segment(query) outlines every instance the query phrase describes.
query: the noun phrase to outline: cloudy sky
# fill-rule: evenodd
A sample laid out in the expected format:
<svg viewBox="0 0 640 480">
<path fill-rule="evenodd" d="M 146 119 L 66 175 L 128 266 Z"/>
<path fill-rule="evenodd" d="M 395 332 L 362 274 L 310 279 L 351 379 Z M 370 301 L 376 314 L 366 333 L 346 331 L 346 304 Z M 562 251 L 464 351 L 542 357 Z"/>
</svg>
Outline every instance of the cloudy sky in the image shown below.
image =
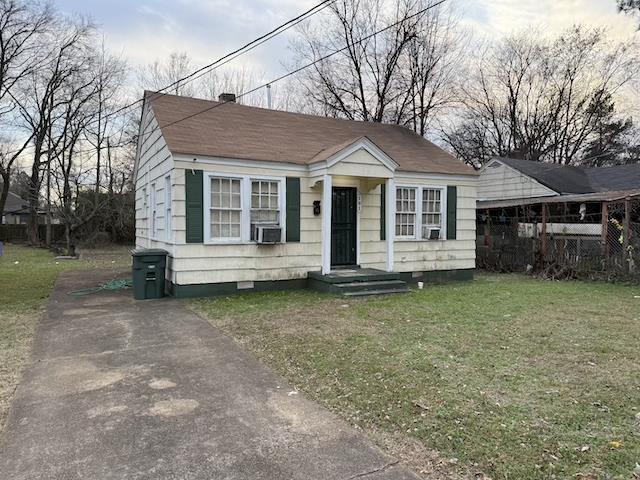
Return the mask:
<svg viewBox="0 0 640 480">
<path fill-rule="evenodd" d="M 173 51 L 186 51 L 197 65 L 203 65 L 293 17 L 318 2 L 317 0 L 56 0 L 57 5 L 63 12 L 88 15 L 101 27 L 109 47 L 116 52 L 122 52 L 135 65 L 166 58 Z M 473 30 L 475 36 L 495 37 L 531 25 L 548 32 L 558 31 L 577 23 L 606 27 L 614 37 L 625 38 L 638 36 L 636 19 L 617 13 L 615 0 L 449 0 L 464 25 Z M 237 62 L 251 65 L 254 70 L 277 75 L 289 57 L 287 34 L 271 41 Z"/>
</svg>

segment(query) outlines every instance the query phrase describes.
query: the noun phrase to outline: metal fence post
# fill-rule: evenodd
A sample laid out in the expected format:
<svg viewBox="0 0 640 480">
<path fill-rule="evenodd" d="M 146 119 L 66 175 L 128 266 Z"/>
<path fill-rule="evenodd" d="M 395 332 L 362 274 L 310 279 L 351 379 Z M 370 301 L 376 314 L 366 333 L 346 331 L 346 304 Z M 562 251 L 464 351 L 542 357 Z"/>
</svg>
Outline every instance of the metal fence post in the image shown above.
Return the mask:
<svg viewBox="0 0 640 480">
<path fill-rule="evenodd" d="M 546 262 L 547 254 L 547 220 L 548 212 L 546 204 L 542 204 L 542 229 L 541 236 L 542 234 L 541 242 L 541 246 L 542 264 L 543 268 Z"/>
<path fill-rule="evenodd" d="M 491 225 L 490 212 L 487 208 L 486 212 L 485 227 L 485 246 L 489 247 L 491 249 L 492 245 L 491 244 Z"/>
<path fill-rule="evenodd" d="M 601 222 L 602 226 L 601 241 L 601 255 L 604 261 L 608 258 L 608 228 L 609 220 L 608 222 L 609 212 L 609 206 L 608 202 L 602 202 L 601 213 Z"/>
<path fill-rule="evenodd" d="M 623 257 L 625 264 L 625 269 L 626 273 L 630 273 L 631 269 L 629 254 L 630 236 L 630 222 L 631 216 L 630 197 L 625 198 L 624 207 L 623 232 Z"/>
</svg>

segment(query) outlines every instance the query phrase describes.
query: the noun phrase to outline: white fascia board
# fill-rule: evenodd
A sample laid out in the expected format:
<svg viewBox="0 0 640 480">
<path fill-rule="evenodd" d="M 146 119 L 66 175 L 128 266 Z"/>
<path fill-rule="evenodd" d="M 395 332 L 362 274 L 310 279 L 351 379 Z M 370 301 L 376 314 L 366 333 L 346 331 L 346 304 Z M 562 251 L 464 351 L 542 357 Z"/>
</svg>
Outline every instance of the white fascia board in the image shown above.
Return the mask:
<svg viewBox="0 0 640 480">
<path fill-rule="evenodd" d="M 396 162 L 383 151 L 367 138 L 363 138 L 346 148 L 330 157 L 326 161 L 327 167 L 331 167 L 362 148 L 369 153 L 391 171 L 395 171 L 400 165 Z"/>
<path fill-rule="evenodd" d="M 315 162 L 309 166 L 309 171 L 313 172 L 325 168 L 329 168 L 335 165 L 357 151 L 361 149 L 366 151 L 379 161 L 393 173 L 400 165 L 396 162 L 370 140 L 367 138 L 362 138 L 326 159 Z"/>
<path fill-rule="evenodd" d="M 173 154 L 174 162 L 183 162 L 189 164 L 189 168 L 193 168 L 193 165 L 199 163 L 212 165 L 229 166 L 266 169 L 304 172 L 308 172 L 308 166 L 283 162 L 276 162 L 253 160 L 235 159 L 231 158 L 181 154 Z"/>
<path fill-rule="evenodd" d="M 518 174 L 528 178 L 529 180 L 550 192 L 552 192 L 543 196 L 551 196 L 560 195 L 560 193 L 543 184 L 534 178 L 521 171 L 516 168 L 510 166 L 501 161 L 499 158 L 494 158 L 486 165 L 488 166 L 491 164 L 498 162 L 506 168 Z M 536 195 L 539 196 L 541 195 Z"/>
<path fill-rule="evenodd" d="M 480 168 L 479 173 L 482 174 L 487 168 L 496 163 L 499 163 L 506 166 L 503 162 L 502 163 L 498 157 L 494 157 L 491 159 Z"/>
<path fill-rule="evenodd" d="M 136 147 L 136 154 L 134 159 L 133 174 L 134 172 L 133 181 L 134 187 L 137 180 L 138 169 L 140 157 L 141 147 L 144 140 L 141 135 L 143 126 L 145 123 L 144 121 L 149 111 L 149 106 L 145 98 L 143 105 L 139 126 L 138 133 L 138 139 Z"/>
<path fill-rule="evenodd" d="M 395 178 L 413 178 L 423 180 L 446 181 L 476 181 L 479 179 L 479 175 L 470 174 L 466 175 L 462 174 L 451 174 L 429 173 L 422 172 L 402 171 L 395 171 Z"/>
</svg>

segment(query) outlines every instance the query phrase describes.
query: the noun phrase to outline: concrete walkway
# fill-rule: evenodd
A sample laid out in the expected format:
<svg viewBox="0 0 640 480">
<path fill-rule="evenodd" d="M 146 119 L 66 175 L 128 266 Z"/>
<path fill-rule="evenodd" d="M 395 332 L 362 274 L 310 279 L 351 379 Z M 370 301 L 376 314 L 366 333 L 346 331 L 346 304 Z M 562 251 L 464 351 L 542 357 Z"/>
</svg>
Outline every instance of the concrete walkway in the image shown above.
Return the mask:
<svg viewBox="0 0 640 480">
<path fill-rule="evenodd" d="M 25 373 L 14 399 L 0 451 L 0 478 L 5 479 L 270 479 L 414 479 L 418 478 L 369 443 L 364 437 L 326 410 L 293 391 L 292 387 L 221 333 L 173 299 L 137 302 L 131 298 L 131 292 L 102 293 L 76 299 L 65 293 L 100 283 L 112 277 L 101 272 L 71 272 L 60 276 L 35 340 L 32 365 Z"/>
</svg>

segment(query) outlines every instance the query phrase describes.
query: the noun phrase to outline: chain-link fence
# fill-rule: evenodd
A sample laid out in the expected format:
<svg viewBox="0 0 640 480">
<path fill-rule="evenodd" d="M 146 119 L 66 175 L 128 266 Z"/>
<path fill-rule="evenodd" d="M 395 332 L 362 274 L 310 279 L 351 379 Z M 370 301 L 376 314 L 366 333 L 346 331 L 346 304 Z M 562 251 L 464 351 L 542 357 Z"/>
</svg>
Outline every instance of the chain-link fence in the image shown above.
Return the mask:
<svg viewBox="0 0 640 480">
<path fill-rule="evenodd" d="M 493 271 L 510 272 L 529 272 L 552 278 L 591 278 L 640 281 L 640 196 L 609 202 L 569 203 L 549 203 L 478 210 L 477 225 L 477 268 Z"/>
</svg>

